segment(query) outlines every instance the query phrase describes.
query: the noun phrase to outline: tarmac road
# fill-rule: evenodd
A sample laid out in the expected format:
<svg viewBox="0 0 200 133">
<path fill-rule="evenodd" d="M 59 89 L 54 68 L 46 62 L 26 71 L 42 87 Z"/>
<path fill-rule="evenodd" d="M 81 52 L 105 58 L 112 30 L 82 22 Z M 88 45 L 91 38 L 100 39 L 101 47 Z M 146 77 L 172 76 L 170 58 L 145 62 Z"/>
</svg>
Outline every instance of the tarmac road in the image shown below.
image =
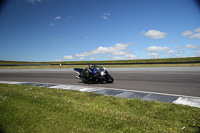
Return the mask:
<svg viewBox="0 0 200 133">
<path fill-rule="evenodd" d="M 144 91 L 162 93 L 191 96 L 200 97 L 200 67 L 184 67 L 174 68 L 176 67 L 171 68 L 165 67 L 167 68 L 109 68 L 108 70 L 115 80 L 113 84 L 85 84 L 75 78 L 76 74 L 72 69 L 19 69 L 21 70 L 13 69 L 0 69 L 0 81 L 9 81 L 30 82 L 50 83 L 67 84 L 74 85 L 102 87 L 113 88 L 123 89 L 130 90 Z"/>
</svg>

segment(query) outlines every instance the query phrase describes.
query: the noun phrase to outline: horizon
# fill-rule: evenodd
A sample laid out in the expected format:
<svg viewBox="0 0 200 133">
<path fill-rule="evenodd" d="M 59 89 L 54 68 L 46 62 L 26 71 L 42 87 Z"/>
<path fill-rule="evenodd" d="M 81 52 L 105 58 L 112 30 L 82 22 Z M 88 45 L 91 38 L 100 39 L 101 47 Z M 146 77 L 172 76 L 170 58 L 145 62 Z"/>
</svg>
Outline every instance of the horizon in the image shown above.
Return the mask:
<svg viewBox="0 0 200 133">
<path fill-rule="evenodd" d="M 149 59 L 136 59 L 122 60 L 83 60 L 69 61 L 71 60 L 67 61 L 23 61 L 17 60 L 19 61 L 9 60 L 0 60 L 0 62 L 1 64 L 1 61 L 10 62 L 31 62 L 35 63 L 39 62 L 43 63 L 48 62 L 55 62 L 53 63 L 59 62 L 57 63 L 62 62 L 91 62 L 89 61 L 94 62 L 103 62 L 101 61 L 106 62 L 110 62 L 114 61 L 112 62 L 119 61 L 127 61 L 142 60 L 159 60 L 174 59 L 182 59 L 186 58 L 184 59 L 189 58 L 200 58 L 200 57 L 181 57 L 177 58 L 157 58 L 151 59 L 153 58 Z"/>
</svg>

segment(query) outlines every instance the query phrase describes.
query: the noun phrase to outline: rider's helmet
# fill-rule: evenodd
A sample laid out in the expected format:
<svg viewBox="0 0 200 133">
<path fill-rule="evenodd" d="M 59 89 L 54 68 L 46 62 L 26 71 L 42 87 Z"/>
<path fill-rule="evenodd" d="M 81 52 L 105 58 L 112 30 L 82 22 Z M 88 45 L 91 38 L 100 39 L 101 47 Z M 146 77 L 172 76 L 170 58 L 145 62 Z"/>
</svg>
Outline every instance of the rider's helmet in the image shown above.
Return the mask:
<svg viewBox="0 0 200 133">
<path fill-rule="evenodd" d="M 93 65 L 90 64 L 89 67 L 90 71 L 91 69 L 92 71 Z"/>
</svg>

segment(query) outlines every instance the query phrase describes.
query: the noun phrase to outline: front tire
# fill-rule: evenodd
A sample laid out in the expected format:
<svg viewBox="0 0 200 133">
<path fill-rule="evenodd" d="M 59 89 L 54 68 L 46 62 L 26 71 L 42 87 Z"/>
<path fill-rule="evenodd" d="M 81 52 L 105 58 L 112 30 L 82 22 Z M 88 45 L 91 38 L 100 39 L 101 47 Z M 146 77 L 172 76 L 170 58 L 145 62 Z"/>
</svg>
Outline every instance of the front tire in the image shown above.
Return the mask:
<svg viewBox="0 0 200 133">
<path fill-rule="evenodd" d="M 109 75 L 106 80 L 107 83 L 113 83 L 114 82 L 114 78 L 113 77 Z"/>
</svg>

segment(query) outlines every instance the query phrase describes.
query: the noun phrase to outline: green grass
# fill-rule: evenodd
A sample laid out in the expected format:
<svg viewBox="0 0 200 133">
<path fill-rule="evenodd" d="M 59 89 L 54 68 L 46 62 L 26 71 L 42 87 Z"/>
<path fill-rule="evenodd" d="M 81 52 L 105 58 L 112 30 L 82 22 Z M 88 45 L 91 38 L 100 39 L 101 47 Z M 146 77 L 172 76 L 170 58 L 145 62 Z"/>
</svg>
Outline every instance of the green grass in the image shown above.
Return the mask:
<svg viewBox="0 0 200 133">
<path fill-rule="evenodd" d="M 200 63 L 193 63 L 189 64 L 148 64 L 132 65 L 103 65 L 104 67 L 109 68 L 115 68 L 130 67 L 200 67 Z M 88 66 L 89 65 L 64 65 L 60 66 L 56 65 L 51 65 L 49 66 L 1 66 L 0 69 L 53 69 L 68 68 L 84 68 Z"/>
<path fill-rule="evenodd" d="M 152 63 L 167 62 L 165 63 L 172 62 L 191 62 L 200 61 L 200 57 L 190 57 L 186 58 L 171 58 L 155 59 L 146 59 L 130 60 L 119 60 L 103 61 L 69 61 L 53 62 L 34 62 L 18 61 L 6 61 L 0 60 L 0 64 L 87 64 L 87 65 L 91 63 L 92 64 L 110 63 Z"/>
<path fill-rule="evenodd" d="M 53 62 L 32 62 L 14 61 L 1 61 L 0 59 L 0 64 L 50 64 L 52 65 L 36 66 L 0 66 L 0 69 L 36 69 L 45 68 L 49 69 L 54 68 L 72 68 L 79 67 L 83 68 L 87 66 L 89 64 L 105 64 L 102 66 L 109 67 L 107 68 L 112 67 L 189 67 L 200 66 L 200 63 L 193 63 L 199 61 L 200 61 L 200 57 L 192 57 L 188 58 L 176 58 L 158 59 L 150 59 L 132 60 L 123 60 L 105 61 L 71 61 Z M 161 64 L 136 64 L 138 63 L 163 63 Z M 121 63 L 137 63 L 135 64 L 119 64 Z M 106 65 L 106 63 L 112 63 L 115 65 Z M 177 64 L 166 64 L 169 63 L 175 63 L 173 62 L 177 62 Z M 182 63 L 184 62 L 191 62 L 189 63 Z M 64 64 L 61 66 L 57 64 L 59 64 Z M 55 65 L 56 64 L 58 65 Z"/>
<path fill-rule="evenodd" d="M 171 103 L 162 103 L 154 101 L 144 101 L 137 99 L 129 99 L 107 96 L 81 92 L 57 89 L 50 89 L 42 87 L 38 87 L 23 85 L 0 84 L 0 125 L 1 131 L 8 132 L 121 132 L 186 132 L 184 133 L 193 132 L 200 132 L 200 109 L 192 107 L 180 105 L 176 105 Z"/>
</svg>

